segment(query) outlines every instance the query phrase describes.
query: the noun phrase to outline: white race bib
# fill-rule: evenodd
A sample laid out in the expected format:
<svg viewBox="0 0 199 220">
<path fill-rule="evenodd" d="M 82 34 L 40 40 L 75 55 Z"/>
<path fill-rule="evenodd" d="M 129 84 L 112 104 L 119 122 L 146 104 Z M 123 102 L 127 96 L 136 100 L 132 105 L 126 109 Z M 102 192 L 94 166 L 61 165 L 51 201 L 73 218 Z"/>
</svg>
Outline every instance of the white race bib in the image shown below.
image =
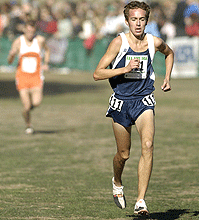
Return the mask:
<svg viewBox="0 0 199 220">
<path fill-rule="evenodd" d="M 22 60 L 22 71 L 25 72 L 32 74 L 32 73 L 36 72 L 37 68 L 37 58 L 35 57 L 23 57 Z"/>
<path fill-rule="evenodd" d="M 142 100 L 142 102 L 145 104 L 143 105 L 150 106 L 155 106 L 156 104 L 155 98 L 153 92 L 152 94 L 145 96 Z"/>
<path fill-rule="evenodd" d="M 147 70 L 148 56 L 146 55 L 138 55 L 140 56 L 132 55 L 127 55 L 126 57 L 125 66 L 127 66 L 129 64 L 130 60 L 134 59 L 138 59 L 140 60 L 140 64 L 139 68 L 136 69 L 136 73 L 137 72 L 135 76 L 134 77 L 133 69 L 131 74 L 131 72 L 124 75 L 126 75 L 125 79 L 126 78 L 130 78 L 134 79 L 132 78 L 139 79 L 146 79 L 147 75 Z"/>
<path fill-rule="evenodd" d="M 122 108 L 123 104 L 123 101 L 116 98 L 115 98 L 114 94 L 110 97 L 109 102 L 109 106 L 114 110 L 116 110 L 120 112 Z"/>
</svg>

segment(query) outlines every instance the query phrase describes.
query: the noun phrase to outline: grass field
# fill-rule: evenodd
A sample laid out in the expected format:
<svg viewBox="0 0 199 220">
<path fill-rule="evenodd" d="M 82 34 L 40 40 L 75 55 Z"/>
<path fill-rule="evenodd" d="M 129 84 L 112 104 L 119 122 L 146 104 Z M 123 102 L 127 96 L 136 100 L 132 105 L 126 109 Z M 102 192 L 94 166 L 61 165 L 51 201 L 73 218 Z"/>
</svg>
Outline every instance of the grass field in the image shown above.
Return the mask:
<svg viewBox="0 0 199 220">
<path fill-rule="evenodd" d="M 53 219 L 121 219 L 134 220 L 143 219 L 132 214 L 137 193 L 137 166 L 140 154 L 140 141 L 134 127 L 132 131 L 132 145 L 131 156 L 126 165 L 123 176 L 124 191 L 127 199 L 127 207 L 124 211 L 116 207 L 113 201 L 111 180 L 112 176 L 112 160 L 116 150 L 110 119 L 104 118 L 108 105 L 108 101 L 111 91 L 107 81 L 93 82 L 92 73 L 73 72 L 68 75 L 46 74 L 46 80 L 43 104 L 32 112 L 34 127 L 36 131 L 35 135 L 30 136 L 24 135 L 24 123 L 21 116 L 21 104 L 15 89 L 13 74 L 0 73 L 0 185 L 0 219 L 40 219 L 44 220 Z M 146 199 L 151 215 L 148 219 L 167 220 L 183 219 L 190 220 L 199 219 L 199 137 L 199 79 L 178 79 L 172 80 L 172 91 L 168 93 L 163 93 L 160 88 L 163 78 L 156 78 L 156 129 L 154 159 L 154 167 Z"/>
</svg>

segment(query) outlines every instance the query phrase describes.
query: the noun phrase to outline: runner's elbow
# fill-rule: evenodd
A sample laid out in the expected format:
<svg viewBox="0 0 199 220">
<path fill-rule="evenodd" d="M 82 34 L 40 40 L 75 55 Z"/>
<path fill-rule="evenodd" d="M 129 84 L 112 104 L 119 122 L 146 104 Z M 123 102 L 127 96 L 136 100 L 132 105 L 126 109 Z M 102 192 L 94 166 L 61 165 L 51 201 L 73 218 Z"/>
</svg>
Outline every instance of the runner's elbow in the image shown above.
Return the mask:
<svg viewBox="0 0 199 220">
<path fill-rule="evenodd" d="M 94 71 L 93 77 L 95 81 L 96 81 L 100 80 L 99 75 L 95 72 Z"/>
<path fill-rule="evenodd" d="M 8 56 L 7 61 L 9 65 L 12 64 L 12 61 Z"/>
</svg>

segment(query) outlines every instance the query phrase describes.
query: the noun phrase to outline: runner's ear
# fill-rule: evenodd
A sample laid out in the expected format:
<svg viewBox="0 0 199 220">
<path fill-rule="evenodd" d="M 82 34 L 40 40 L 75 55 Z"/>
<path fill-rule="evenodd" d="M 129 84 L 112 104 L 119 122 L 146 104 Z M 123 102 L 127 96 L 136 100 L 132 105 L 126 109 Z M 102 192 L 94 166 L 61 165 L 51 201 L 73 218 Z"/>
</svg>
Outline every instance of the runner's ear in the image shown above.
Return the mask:
<svg viewBox="0 0 199 220">
<path fill-rule="evenodd" d="M 125 22 L 128 27 L 129 25 L 129 24 L 127 20 L 125 18 Z"/>
</svg>

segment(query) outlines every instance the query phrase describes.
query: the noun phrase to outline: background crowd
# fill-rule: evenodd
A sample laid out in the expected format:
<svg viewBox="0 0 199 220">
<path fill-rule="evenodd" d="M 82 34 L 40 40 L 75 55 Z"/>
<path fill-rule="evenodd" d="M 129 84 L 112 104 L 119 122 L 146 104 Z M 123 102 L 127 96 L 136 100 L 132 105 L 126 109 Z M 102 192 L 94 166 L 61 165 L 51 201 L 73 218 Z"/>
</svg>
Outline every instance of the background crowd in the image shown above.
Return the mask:
<svg viewBox="0 0 199 220">
<path fill-rule="evenodd" d="M 52 36 L 59 39 L 79 37 L 85 40 L 85 47 L 92 47 L 93 42 L 97 39 L 110 36 L 110 37 L 114 37 L 118 32 L 125 31 L 127 27 L 124 22 L 123 11 L 124 5 L 130 1 L 124 0 L 113 1 L 111 0 L 95 1 L 83 0 L 79 1 L 63 0 L 58 1 L 52 0 L 41 1 L 33 0 L 23 0 L 19 2 L 17 1 L 11 1 L 3 3 L 0 3 L 0 35 L 5 36 L 12 40 L 17 36 L 23 33 L 23 28 L 27 19 L 33 19 L 37 21 L 37 28 L 38 33 L 43 35 L 48 38 Z M 145 31 L 153 34 L 153 35 L 161 37 L 165 40 L 178 36 L 199 36 L 199 7 L 197 1 L 191 0 L 183 0 L 179 1 L 169 0 L 163 1 L 144 1 L 151 5 L 151 17 Z"/>
</svg>

